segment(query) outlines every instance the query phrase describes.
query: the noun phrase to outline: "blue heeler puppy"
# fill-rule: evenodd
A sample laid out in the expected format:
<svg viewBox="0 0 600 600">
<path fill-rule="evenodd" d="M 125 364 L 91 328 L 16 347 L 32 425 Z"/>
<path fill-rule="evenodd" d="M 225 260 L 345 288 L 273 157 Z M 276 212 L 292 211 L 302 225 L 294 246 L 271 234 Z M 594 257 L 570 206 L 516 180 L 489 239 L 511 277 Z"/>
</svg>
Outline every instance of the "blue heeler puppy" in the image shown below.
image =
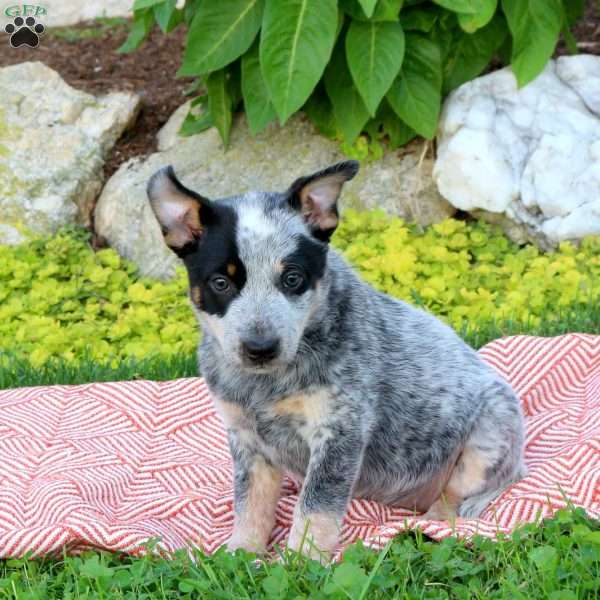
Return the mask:
<svg viewBox="0 0 600 600">
<path fill-rule="evenodd" d="M 428 518 L 476 517 L 509 484 L 524 476 L 523 450 L 524 428 L 519 402 L 509 385 L 447 326 L 430 314 L 380 293 L 358 278 L 342 257 L 327 244 L 339 221 L 337 203 L 343 184 L 357 174 L 358 164 L 350 160 L 297 180 L 284 193 L 249 193 L 212 202 L 183 186 L 170 166 L 159 171 L 149 181 L 148 194 L 167 243 L 183 261 L 189 274 L 191 300 L 204 334 L 198 353 L 202 370 L 227 429 L 234 468 L 235 525 L 229 547 L 263 552 L 273 528 L 282 475 L 286 470 L 303 481 L 288 546 L 312 555 L 333 550 L 350 497 L 359 496 L 427 513 Z"/>
</svg>

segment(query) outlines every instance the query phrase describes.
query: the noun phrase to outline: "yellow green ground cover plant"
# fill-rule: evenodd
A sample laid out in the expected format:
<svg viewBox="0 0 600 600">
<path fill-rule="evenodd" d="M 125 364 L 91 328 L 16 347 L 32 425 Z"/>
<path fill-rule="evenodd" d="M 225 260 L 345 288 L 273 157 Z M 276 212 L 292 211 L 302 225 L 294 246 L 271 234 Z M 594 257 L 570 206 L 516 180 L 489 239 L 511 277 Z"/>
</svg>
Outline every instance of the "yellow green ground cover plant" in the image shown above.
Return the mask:
<svg viewBox="0 0 600 600">
<path fill-rule="evenodd" d="M 132 264 L 122 260 L 112 248 L 93 252 L 83 230 L 67 229 L 52 237 L 36 239 L 17 247 L 0 246 L 0 386 L 6 387 L 23 383 L 64 382 L 132 376 L 161 378 L 194 374 L 194 352 L 198 339 L 197 327 L 186 296 L 186 277 L 182 268 L 174 280 L 166 282 L 140 277 Z M 547 335 L 573 331 L 600 333 L 600 237 L 587 238 L 579 248 L 564 242 L 555 253 L 543 253 L 531 245 L 520 247 L 509 241 L 503 234 L 485 223 L 449 219 L 425 229 L 375 211 L 363 213 L 348 211 L 332 242 L 377 289 L 426 308 L 445 320 L 476 347 L 500 335 L 520 332 Z"/>
</svg>

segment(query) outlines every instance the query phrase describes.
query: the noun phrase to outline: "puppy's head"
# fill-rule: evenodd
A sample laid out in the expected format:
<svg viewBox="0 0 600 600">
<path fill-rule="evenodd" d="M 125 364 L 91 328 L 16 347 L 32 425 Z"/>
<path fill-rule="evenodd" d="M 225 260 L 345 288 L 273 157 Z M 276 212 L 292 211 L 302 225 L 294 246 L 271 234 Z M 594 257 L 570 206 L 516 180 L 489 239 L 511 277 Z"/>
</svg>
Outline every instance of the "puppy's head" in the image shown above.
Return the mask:
<svg viewBox="0 0 600 600">
<path fill-rule="evenodd" d="M 358 169 L 358 162 L 348 161 L 296 180 L 285 193 L 253 193 L 212 201 L 184 187 L 177 179 L 171 166 L 161 169 L 149 181 L 148 190 L 151 206 L 161 226 L 166 244 L 183 260 L 189 275 L 191 301 L 204 330 L 217 339 L 228 362 L 256 372 L 265 372 L 289 364 L 296 356 L 303 333 L 325 301 L 327 290 L 323 284 L 327 268 L 328 242 L 338 223 L 337 201 L 344 183 L 353 178 Z"/>
</svg>

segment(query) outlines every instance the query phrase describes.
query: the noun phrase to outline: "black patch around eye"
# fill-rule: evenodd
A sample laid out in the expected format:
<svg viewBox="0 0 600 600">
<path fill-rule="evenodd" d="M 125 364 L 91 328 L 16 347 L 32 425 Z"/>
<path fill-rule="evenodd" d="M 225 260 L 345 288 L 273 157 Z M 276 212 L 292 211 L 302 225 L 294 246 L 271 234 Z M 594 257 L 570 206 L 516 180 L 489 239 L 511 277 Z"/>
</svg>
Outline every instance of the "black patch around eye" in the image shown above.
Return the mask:
<svg viewBox="0 0 600 600">
<path fill-rule="evenodd" d="M 246 270 L 239 256 L 236 240 L 237 230 L 237 216 L 234 210 L 226 206 L 220 206 L 216 202 L 213 206 L 214 220 L 207 228 L 199 243 L 182 257 L 188 273 L 193 300 L 198 308 L 204 312 L 221 317 L 225 315 L 230 304 L 240 293 L 246 283 Z M 216 275 L 221 275 L 231 282 L 230 290 L 226 293 L 217 293 L 209 283 L 210 279 Z M 193 292 L 197 288 L 200 292 Z"/>
<path fill-rule="evenodd" d="M 296 265 L 285 268 L 281 276 L 279 283 L 279 287 L 286 295 L 297 296 L 303 294 L 308 288 L 310 284 L 310 277 L 301 269 Z M 297 285 L 288 285 L 286 280 L 290 271 L 297 273 L 300 278 Z"/>
<path fill-rule="evenodd" d="M 283 273 L 285 274 L 287 265 L 294 267 L 301 271 L 304 275 L 305 279 L 303 285 L 292 291 L 288 290 L 280 283 L 280 287 L 284 293 L 295 295 L 299 295 L 305 292 L 308 288 L 314 289 L 317 283 L 323 276 L 326 264 L 328 247 L 327 245 L 303 235 L 297 236 L 297 247 L 295 251 L 283 259 L 284 268 Z"/>
</svg>

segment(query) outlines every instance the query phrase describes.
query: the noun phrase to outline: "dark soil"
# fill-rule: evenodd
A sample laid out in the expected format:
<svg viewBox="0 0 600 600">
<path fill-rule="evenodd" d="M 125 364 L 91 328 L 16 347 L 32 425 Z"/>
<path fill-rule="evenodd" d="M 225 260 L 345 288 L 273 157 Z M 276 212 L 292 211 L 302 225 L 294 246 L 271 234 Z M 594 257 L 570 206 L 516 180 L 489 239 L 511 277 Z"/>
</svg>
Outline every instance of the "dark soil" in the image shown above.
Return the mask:
<svg viewBox="0 0 600 600">
<path fill-rule="evenodd" d="M 576 24 L 572 31 L 573 35 L 577 42 L 577 46 L 580 53 L 600 55 L 600 6 L 596 0 L 586 0 L 586 8 L 584 18 Z M 569 54 L 566 44 L 561 40 L 557 48 L 557 54 L 562 55 Z"/>
<path fill-rule="evenodd" d="M 107 158 L 104 169 L 106 177 L 112 175 L 120 165 L 131 157 L 152 153 L 156 148 L 156 134 L 176 108 L 185 101 L 184 92 L 192 80 L 188 78 L 176 78 L 175 74 L 180 65 L 186 30 L 181 27 L 166 36 L 156 28 L 140 49 L 129 54 L 117 54 L 116 49 L 124 42 L 128 32 L 128 23 L 123 23 L 109 28 L 97 21 L 79 25 L 76 30 L 87 36 L 82 39 L 67 39 L 63 36 L 53 35 L 52 31 L 43 36 L 38 47 L 3 48 L 0 54 L 0 67 L 31 60 L 39 60 L 58 72 L 70 86 L 95 94 L 127 90 L 135 91 L 142 97 L 142 108 L 136 123 L 118 141 Z"/>
</svg>

